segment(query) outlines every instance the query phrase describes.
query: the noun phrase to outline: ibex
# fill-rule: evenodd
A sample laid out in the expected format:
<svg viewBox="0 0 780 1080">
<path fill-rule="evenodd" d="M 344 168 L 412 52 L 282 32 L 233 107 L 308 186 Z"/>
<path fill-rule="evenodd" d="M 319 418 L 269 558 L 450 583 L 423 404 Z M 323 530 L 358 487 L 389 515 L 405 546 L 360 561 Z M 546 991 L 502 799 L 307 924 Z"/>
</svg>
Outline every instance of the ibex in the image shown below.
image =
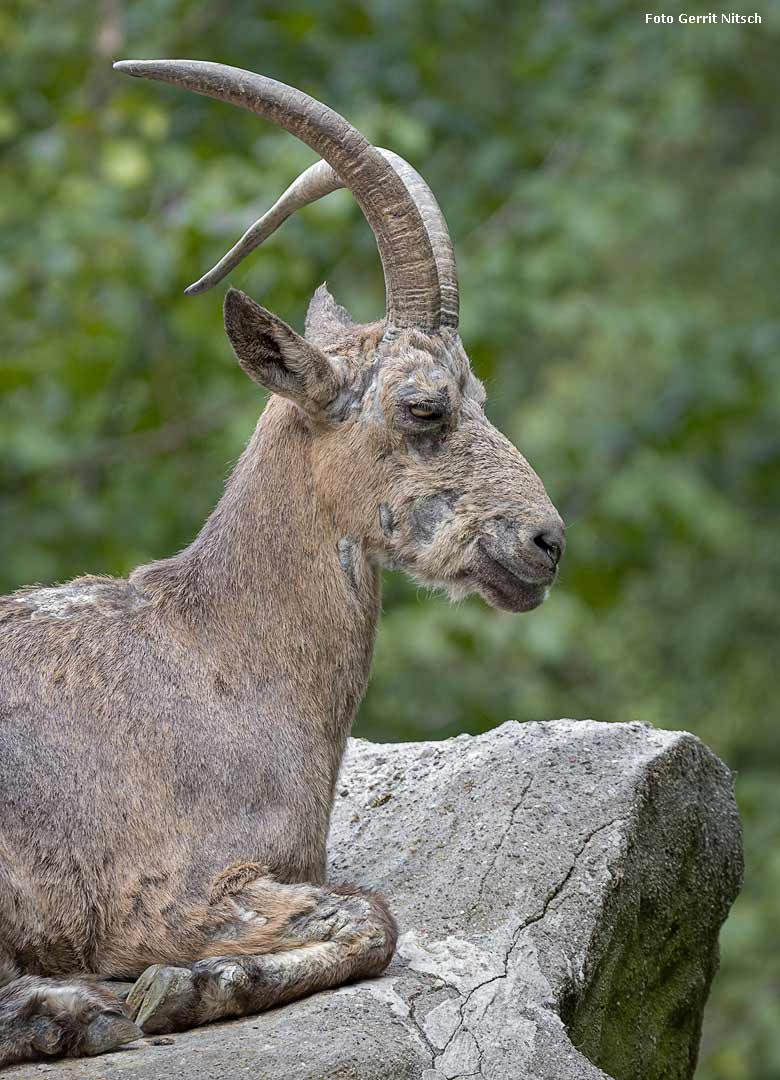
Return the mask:
<svg viewBox="0 0 780 1080">
<path fill-rule="evenodd" d="M 245 70 L 196 61 L 123 61 L 115 66 L 131 75 L 161 80 L 252 110 L 301 138 L 323 159 L 305 171 L 192 292 L 212 286 L 297 209 L 342 186 L 350 189 L 376 236 L 386 281 L 386 318 L 358 326 L 322 285 L 313 295 L 303 337 L 240 291 L 229 289 L 224 308 L 226 332 L 243 371 L 272 395 L 218 505 L 195 540 L 179 554 L 138 568 L 125 580 L 89 575 L 55 587 L 31 587 L 0 600 L 0 800 L 0 1062 L 103 1052 L 144 1034 L 174 1031 L 259 1010 L 385 970 L 397 933 L 386 902 L 373 891 L 325 881 L 326 840 L 339 765 L 368 677 L 380 604 L 379 568 L 396 567 L 456 598 L 475 592 L 496 608 L 525 613 L 543 602 L 564 547 L 563 524 L 538 477 L 515 447 L 485 418 L 483 387 L 473 373 L 458 334 L 458 288 L 452 248 L 443 215 L 423 179 L 401 157 L 373 146 L 341 116 L 296 89 Z M 99 979 L 137 979 L 124 1006 Z"/>
</svg>

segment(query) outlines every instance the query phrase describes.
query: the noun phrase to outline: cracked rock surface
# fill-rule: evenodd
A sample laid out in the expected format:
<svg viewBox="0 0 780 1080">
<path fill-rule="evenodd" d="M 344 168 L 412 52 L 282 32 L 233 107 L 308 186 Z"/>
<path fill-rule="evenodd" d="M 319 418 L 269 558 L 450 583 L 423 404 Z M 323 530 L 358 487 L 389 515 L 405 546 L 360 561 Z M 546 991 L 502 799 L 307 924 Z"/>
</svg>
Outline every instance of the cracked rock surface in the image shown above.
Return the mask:
<svg viewBox="0 0 780 1080">
<path fill-rule="evenodd" d="M 389 899 L 401 927 L 398 952 L 385 977 L 317 995 L 263 1015 L 180 1034 L 158 1046 L 147 1040 L 101 1058 L 11 1068 L 3 1077 L 69 1076 L 109 1080 L 134 1077 L 198 1080 L 216 1077 L 299 1080 L 678 1080 L 693 1076 L 704 1004 L 717 963 L 717 934 L 738 889 L 742 869 L 740 828 L 728 769 L 692 735 L 638 726 L 563 720 L 536 724 L 507 723 L 484 735 L 431 743 L 379 745 L 352 739 L 337 789 L 331 836 L 331 877 L 381 889 Z"/>
</svg>

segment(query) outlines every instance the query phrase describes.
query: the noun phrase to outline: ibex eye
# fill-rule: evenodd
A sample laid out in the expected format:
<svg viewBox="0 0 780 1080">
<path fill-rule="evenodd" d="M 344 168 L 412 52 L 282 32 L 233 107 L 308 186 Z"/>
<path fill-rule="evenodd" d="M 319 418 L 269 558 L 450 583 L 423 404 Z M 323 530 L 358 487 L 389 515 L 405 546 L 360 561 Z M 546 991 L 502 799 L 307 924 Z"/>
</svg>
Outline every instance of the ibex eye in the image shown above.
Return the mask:
<svg viewBox="0 0 780 1080">
<path fill-rule="evenodd" d="M 443 411 L 434 405 L 426 403 L 417 403 L 409 406 L 409 412 L 418 419 L 436 421 L 443 419 L 444 415 Z"/>
</svg>

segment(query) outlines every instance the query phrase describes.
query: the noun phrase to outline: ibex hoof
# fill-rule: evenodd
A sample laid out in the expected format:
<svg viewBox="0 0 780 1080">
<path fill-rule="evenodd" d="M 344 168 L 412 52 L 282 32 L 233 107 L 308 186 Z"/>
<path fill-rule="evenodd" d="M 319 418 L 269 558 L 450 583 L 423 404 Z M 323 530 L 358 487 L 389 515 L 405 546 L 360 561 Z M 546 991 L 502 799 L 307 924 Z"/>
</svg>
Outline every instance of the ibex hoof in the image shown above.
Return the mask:
<svg viewBox="0 0 780 1080">
<path fill-rule="evenodd" d="M 135 984 L 126 1000 L 126 1007 L 130 1016 L 146 1034 L 156 1034 L 185 1029 L 193 1024 L 193 1008 L 195 1001 L 192 973 L 189 969 L 169 966 L 153 965 L 144 971 Z"/>
<path fill-rule="evenodd" d="M 128 1017 L 114 994 L 96 981 L 84 979 L 62 980 L 28 977 L 27 984 L 17 998 L 16 1005 L 19 1012 L 18 1023 L 24 1027 L 32 1056 L 61 1057 L 92 1056 L 101 1054 L 138 1039 L 142 1036 L 142 1032 Z"/>
<path fill-rule="evenodd" d="M 142 1037 L 143 1033 L 139 1027 L 124 1014 L 114 1013 L 104 1013 L 92 1021 L 87 1029 L 81 1051 L 86 1055 L 93 1056 L 101 1054 Z"/>
</svg>

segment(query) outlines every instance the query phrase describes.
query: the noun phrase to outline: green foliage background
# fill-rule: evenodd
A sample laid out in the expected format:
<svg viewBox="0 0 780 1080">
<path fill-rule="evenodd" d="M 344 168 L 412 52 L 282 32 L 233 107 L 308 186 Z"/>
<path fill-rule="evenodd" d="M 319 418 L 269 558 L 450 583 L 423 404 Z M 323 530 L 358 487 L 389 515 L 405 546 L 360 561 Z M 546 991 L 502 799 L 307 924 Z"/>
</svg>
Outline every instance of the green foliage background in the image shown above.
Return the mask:
<svg viewBox="0 0 780 1080">
<path fill-rule="evenodd" d="M 359 720 L 360 733 L 380 738 L 427 738 L 483 730 L 504 720 L 576 716 L 640 721 L 697 732 L 734 768 L 746 828 L 747 880 L 722 939 L 723 965 L 711 1001 L 699 1075 L 704 1080 L 769 1080 L 780 1076 L 778 905 L 780 870 L 777 717 L 780 425 L 778 356 L 780 6 L 765 3 L 761 27 L 647 27 L 638 6 L 625 0 L 525 3 L 458 0 L 206 4 L 187 0 L 64 0 L 57 5 L 17 1 L 0 12 L 4 57 L 0 111 L 3 343 L 0 377 L 0 586 L 56 581 L 86 571 L 116 573 L 185 545 L 209 511 L 264 402 L 231 360 L 220 317 L 221 291 L 190 300 L 181 293 L 313 158 L 295 139 L 227 106 L 112 74 L 111 58 L 173 55 L 222 60 L 288 80 L 346 113 L 375 143 L 392 147 L 422 169 L 447 213 L 461 266 L 464 341 L 489 390 L 491 416 L 528 454 L 569 523 L 569 548 L 559 585 L 544 608 L 524 619 L 493 612 L 476 600 L 452 607 L 391 575 L 372 685 Z M 299 327 L 312 289 L 323 279 L 362 318 L 382 311 L 382 282 L 372 237 L 347 193 L 340 193 L 293 219 L 233 279 Z"/>
</svg>

